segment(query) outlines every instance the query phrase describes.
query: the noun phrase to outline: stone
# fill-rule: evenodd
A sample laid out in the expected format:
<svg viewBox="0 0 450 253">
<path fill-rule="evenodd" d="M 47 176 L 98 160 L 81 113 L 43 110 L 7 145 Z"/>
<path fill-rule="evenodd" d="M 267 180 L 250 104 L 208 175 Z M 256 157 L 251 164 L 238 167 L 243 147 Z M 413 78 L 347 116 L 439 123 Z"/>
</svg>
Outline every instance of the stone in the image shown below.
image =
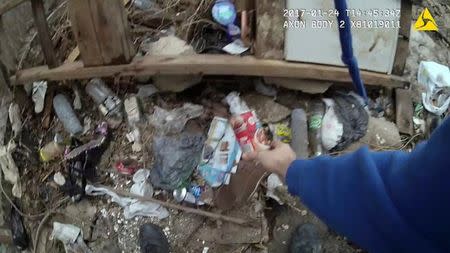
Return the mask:
<svg viewBox="0 0 450 253">
<path fill-rule="evenodd" d="M 288 108 L 273 101 L 273 99 L 269 97 L 257 94 L 250 94 L 243 97 L 243 99 L 252 110 L 255 110 L 258 117 L 262 122 L 266 122 L 271 123 L 278 122 L 286 118 L 291 114 L 291 110 Z"/>
<path fill-rule="evenodd" d="M 141 46 L 141 49 L 146 52 L 146 55 L 159 56 L 176 56 L 191 55 L 196 54 L 192 46 L 188 44 L 183 40 L 173 35 L 168 36 L 160 38 L 157 42 L 150 42 Z M 180 92 L 201 82 L 202 78 L 201 75 L 179 75 L 175 76 L 171 75 L 157 75 L 153 77 L 154 86 L 160 91 L 165 91 Z"/>
<path fill-rule="evenodd" d="M 399 131 L 397 127 L 394 123 L 390 122 L 383 118 L 369 117 L 368 128 L 366 135 L 358 141 L 350 145 L 345 151 L 352 151 L 356 150 L 365 145 L 369 145 L 369 147 L 374 148 L 387 148 L 385 149 L 394 148 L 399 148 L 401 145 L 401 137 Z"/>
</svg>

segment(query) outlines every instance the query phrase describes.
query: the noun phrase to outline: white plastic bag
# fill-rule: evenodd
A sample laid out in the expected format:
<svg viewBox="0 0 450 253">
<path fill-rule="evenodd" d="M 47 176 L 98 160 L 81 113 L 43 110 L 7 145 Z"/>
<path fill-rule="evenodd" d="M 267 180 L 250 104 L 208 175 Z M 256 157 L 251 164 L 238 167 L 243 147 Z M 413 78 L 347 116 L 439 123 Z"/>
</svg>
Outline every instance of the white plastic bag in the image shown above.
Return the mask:
<svg viewBox="0 0 450 253">
<path fill-rule="evenodd" d="M 422 93 L 422 101 L 424 106 L 426 110 L 434 114 L 439 115 L 443 114 L 448 108 L 450 104 L 450 71 L 448 67 L 434 62 L 428 61 L 422 61 L 420 64 L 418 74 L 418 82 L 426 88 L 426 93 Z"/>
</svg>

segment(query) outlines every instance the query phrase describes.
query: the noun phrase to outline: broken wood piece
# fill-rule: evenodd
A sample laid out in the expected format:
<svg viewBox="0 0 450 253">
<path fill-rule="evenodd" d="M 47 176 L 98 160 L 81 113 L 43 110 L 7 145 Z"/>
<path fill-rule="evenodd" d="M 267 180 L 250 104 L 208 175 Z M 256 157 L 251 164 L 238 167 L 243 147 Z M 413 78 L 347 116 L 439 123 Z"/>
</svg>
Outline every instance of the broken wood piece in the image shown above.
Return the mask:
<svg viewBox="0 0 450 253">
<path fill-rule="evenodd" d="M 254 48 L 255 50 L 255 56 L 259 58 L 272 59 L 284 59 L 284 52 L 285 30 L 283 26 L 285 19 L 281 14 L 286 7 L 285 1 L 261 0 L 256 0 L 256 39 Z"/>
<path fill-rule="evenodd" d="M 185 212 L 199 215 L 211 218 L 230 222 L 242 225 L 249 223 L 249 221 L 244 219 L 232 217 L 227 216 L 197 209 L 179 205 L 155 199 L 151 197 L 140 196 L 132 193 L 117 189 L 116 189 L 102 185 L 98 185 L 95 187 L 101 187 L 113 192 L 119 195 L 136 199 L 140 201 L 147 201 L 159 204 L 162 206 L 167 208 L 180 210 Z"/>
<path fill-rule="evenodd" d="M 90 67 L 85 67 L 81 61 L 70 63 L 66 63 L 54 69 L 50 69 L 46 66 L 41 66 L 28 69 L 20 70 L 16 73 L 16 77 L 11 77 L 12 83 L 19 84 L 40 80 L 58 80 L 87 79 L 97 77 L 144 76 L 150 76 L 159 74 L 172 75 L 187 75 L 191 74 L 216 75 L 257 76 L 284 77 L 344 82 L 351 82 L 351 78 L 346 68 L 342 67 L 320 65 L 316 64 L 294 63 L 277 60 L 256 59 L 252 56 L 239 57 L 227 55 L 215 55 L 204 54 L 200 55 L 168 56 L 150 56 L 136 57 L 130 64 Z M 390 87 L 403 87 L 406 83 L 405 79 L 397 76 L 389 75 L 366 71 L 361 71 L 361 75 L 365 84 L 370 85 L 376 85 Z"/>
<path fill-rule="evenodd" d="M 400 133 L 408 134 L 412 136 L 414 132 L 413 119 L 414 110 L 413 108 L 413 104 L 410 91 L 403 89 L 396 89 L 396 122 Z"/>
<path fill-rule="evenodd" d="M 32 8 L 34 19 L 35 25 L 38 32 L 38 36 L 40 41 L 41 48 L 42 48 L 45 60 L 48 66 L 51 68 L 57 67 L 59 65 L 53 45 L 45 13 L 45 10 L 43 0 L 31 0 Z"/>
<path fill-rule="evenodd" d="M 74 0 L 70 0 L 68 9 L 73 31 L 85 66 L 92 66 L 129 63 L 134 56 L 134 49 L 131 43 L 131 36 L 125 8 L 123 4 L 123 0 L 88 0 L 82 1 Z"/>
</svg>

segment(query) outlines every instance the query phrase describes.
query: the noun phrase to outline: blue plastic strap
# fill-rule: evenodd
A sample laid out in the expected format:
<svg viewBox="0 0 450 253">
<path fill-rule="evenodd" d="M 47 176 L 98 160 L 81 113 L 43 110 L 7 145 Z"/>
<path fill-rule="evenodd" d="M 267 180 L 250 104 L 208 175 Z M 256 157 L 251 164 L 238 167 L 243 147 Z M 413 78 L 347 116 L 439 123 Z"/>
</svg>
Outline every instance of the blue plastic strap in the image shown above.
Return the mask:
<svg viewBox="0 0 450 253">
<path fill-rule="evenodd" d="M 367 102 L 367 95 L 366 90 L 361 78 L 357 60 L 353 54 L 352 41 L 351 29 L 350 24 L 350 19 L 346 12 L 347 8 L 346 0 L 334 0 L 336 10 L 338 11 L 338 22 L 340 42 L 342 50 L 342 54 L 341 58 L 344 64 L 348 66 L 349 73 L 352 79 L 353 85 L 357 93 Z M 339 25 L 343 23 L 343 26 Z"/>
</svg>

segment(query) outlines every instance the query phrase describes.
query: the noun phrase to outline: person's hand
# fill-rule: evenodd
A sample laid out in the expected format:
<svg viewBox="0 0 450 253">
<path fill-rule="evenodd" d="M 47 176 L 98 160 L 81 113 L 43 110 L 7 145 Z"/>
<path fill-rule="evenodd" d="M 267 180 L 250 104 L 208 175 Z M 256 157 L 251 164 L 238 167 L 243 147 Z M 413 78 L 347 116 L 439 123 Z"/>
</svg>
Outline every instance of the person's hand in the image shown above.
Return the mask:
<svg viewBox="0 0 450 253">
<path fill-rule="evenodd" d="M 287 170 L 291 164 L 296 158 L 296 154 L 289 145 L 278 141 L 274 141 L 271 145 L 271 149 L 263 151 L 246 153 L 242 156 L 246 160 L 254 160 L 262 165 L 267 171 L 278 174 L 283 180 L 286 176 Z"/>
</svg>

